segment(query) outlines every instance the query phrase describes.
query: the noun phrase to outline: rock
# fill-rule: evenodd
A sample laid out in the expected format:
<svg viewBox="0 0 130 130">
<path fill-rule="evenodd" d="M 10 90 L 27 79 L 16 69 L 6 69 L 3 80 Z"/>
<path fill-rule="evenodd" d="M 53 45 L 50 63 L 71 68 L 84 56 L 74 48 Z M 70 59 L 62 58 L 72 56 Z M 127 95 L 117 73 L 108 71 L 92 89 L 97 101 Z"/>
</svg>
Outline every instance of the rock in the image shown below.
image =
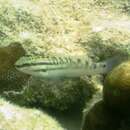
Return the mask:
<svg viewBox="0 0 130 130">
<path fill-rule="evenodd" d="M 10 44 L 14 42 L 20 42 L 25 50 L 27 54 L 34 55 L 38 54 L 39 55 L 55 56 L 59 55 L 64 56 L 82 56 L 87 58 L 91 58 L 93 61 L 97 62 L 102 60 L 106 60 L 107 58 L 120 53 L 125 53 L 129 54 L 130 47 L 129 42 L 130 42 L 129 19 L 128 12 L 121 6 L 129 2 L 128 0 L 120 2 L 111 2 L 111 0 L 99 0 L 95 1 L 91 0 L 82 0 L 82 2 L 70 1 L 62 0 L 64 1 L 50 1 L 46 2 L 46 0 L 41 1 L 37 0 L 22 0 L 22 2 L 15 0 L 7 0 L 5 1 L 0 1 L 0 45 L 4 46 Z M 56 91 L 63 91 L 60 89 L 63 84 L 66 91 L 59 92 L 58 96 L 52 92 L 53 88 L 48 88 L 45 95 L 51 95 L 49 100 L 42 101 L 42 98 L 32 98 L 34 99 L 48 105 L 49 103 L 53 104 L 49 106 L 60 106 L 65 97 L 66 102 L 74 102 L 78 99 L 79 101 L 79 95 L 82 95 L 82 89 L 73 86 L 73 80 L 68 81 L 63 83 L 60 87 L 58 85 Z M 41 90 L 46 90 L 46 86 L 50 86 L 46 84 L 47 85 L 39 85 L 35 87 Z M 20 86 L 19 91 L 27 90 L 28 85 L 23 86 L 19 85 Z M 18 88 L 17 83 L 13 85 L 11 87 L 7 84 L 10 87 L 1 87 L 6 88 L 13 90 L 12 88 Z M 84 90 L 88 89 L 87 85 L 84 85 Z M 56 105 L 52 103 L 54 101 L 55 101 L 59 104 Z M 29 90 L 34 90 L 31 85 Z M 15 91 L 11 94 L 14 98 Z M 76 81 L 78 87 L 80 81 Z M 89 78 L 86 82 L 90 82 Z M 35 95 L 40 95 L 38 94 L 30 94 Z M 50 100 L 52 95 L 53 99 Z M 4 82 L 2 86 L 5 86 Z M 47 97 L 43 99 L 48 99 Z M 71 82 L 72 84 L 68 84 Z M 66 85 L 68 88 L 66 89 Z M 39 92 L 43 94 L 45 93 Z M 90 91 L 90 95 L 92 94 Z"/>
<path fill-rule="evenodd" d="M 0 92 L 3 96 L 5 94 L 3 93 L 8 93 L 10 91 L 16 92 L 21 90 L 22 89 L 22 85 L 26 83 L 26 82 L 29 77 L 29 76 L 17 71 L 18 70 L 16 70 L 14 65 L 17 60 L 24 55 L 25 55 L 25 51 L 21 45 L 20 43 L 12 43 L 9 45 L 4 47 L 0 47 Z"/>
<path fill-rule="evenodd" d="M 101 102 L 96 103 L 93 108 L 89 111 L 85 118 L 84 123 L 82 129 L 83 130 L 117 130 L 119 126 L 120 122 L 120 117 L 114 113 L 108 110 L 105 106 L 103 101 L 99 101 Z"/>
<path fill-rule="evenodd" d="M 24 90 L 22 94 L 22 97 L 21 102 L 23 99 L 24 105 L 26 105 L 30 104 L 34 106 L 38 106 L 44 108 L 44 107 L 48 108 L 52 108 L 58 110 L 63 111 L 67 110 L 76 106 L 78 106 L 77 109 L 80 109 L 80 107 L 84 107 L 83 106 L 86 98 L 87 99 L 89 100 L 93 92 L 93 89 L 85 86 L 87 84 L 83 81 L 79 80 L 72 79 L 74 80 L 53 80 L 45 80 L 41 81 L 33 79 L 34 81 L 31 83 L 29 83 L 29 86 L 24 86 Z M 11 96 L 15 97 L 15 92 L 14 95 L 9 95 Z"/>
<path fill-rule="evenodd" d="M 17 106 L 12 104 L 1 98 L 0 99 L 0 129 L 3 130 L 28 130 L 26 129 L 32 130 L 30 129 L 37 130 L 65 130 L 56 120 L 56 119 L 52 117 L 45 112 L 43 111 L 44 112 L 35 109 L 31 109 Z"/>
<path fill-rule="evenodd" d="M 36 54 L 41 55 L 58 56 L 56 55 L 67 56 L 84 56 L 91 59 L 95 62 L 101 61 L 118 54 L 126 54 L 130 55 L 130 39 L 129 0 L 122 1 L 122 0 L 115 1 L 107 0 L 83 0 L 79 1 L 69 0 L 64 0 L 60 1 L 56 0 L 51 1 L 41 0 L 24 0 L 20 1 L 16 0 L 0 0 L 0 46 L 3 46 L 11 44 L 15 42 L 20 42 L 27 54 L 36 55 Z M 0 66 L 0 75 L 2 76 L 2 80 L 0 80 L 0 93 L 4 92 L 4 96 L 8 97 L 9 100 L 13 100 L 16 102 L 20 102 L 20 104 L 40 104 L 43 108 L 43 106 L 55 108 L 59 110 L 64 110 L 68 108 L 81 99 L 85 99 L 83 92 L 90 97 L 94 93 L 90 91 L 90 87 L 94 88 L 94 84 L 89 86 L 90 79 L 84 80 L 88 83 L 78 80 L 74 81 L 70 79 L 61 83 L 56 84 L 45 81 L 43 83 L 33 84 L 29 84 L 23 85 L 24 81 L 28 80 L 28 75 L 25 75 L 18 72 L 13 68 L 14 61 L 16 60 L 14 56 L 10 59 L 9 54 L 6 53 L 8 58 L 5 57 L 5 52 L 1 51 L 4 54 L 1 54 L 1 61 L 4 56 L 5 61 Z M 11 55 L 15 53 L 11 51 Z M 80 85 L 81 82 L 85 85 Z M 13 73 L 13 76 L 9 76 Z"/>
<path fill-rule="evenodd" d="M 124 114 L 124 113 L 128 114 L 129 112 L 128 113 L 130 106 L 130 62 L 128 61 L 129 62 L 125 62 L 121 64 L 112 70 L 108 75 L 105 80 L 103 91 L 104 99 L 105 104 L 109 107 L 114 110 L 119 111 Z"/>
<path fill-rule="evenodd" d="M 129 130 L 130 128 L 130 121 L 129 114 L 124 116 L 123 114 L 123 116 L 119 113 L 116 111 L 116 112 L 111 109 L 109 109 L 109 107 L 105 104 L 103 100 L 98 102 L 90 109 L 90 110 L 85 117 L 83 122 L 82 129 L 80 130 Z"/>
<path fill-rule="evenodd" d="M 129 117 L 130 116 L 126 117 L 121 120 L 120 127 L 118 130 L 129 130 L 130 128 L 130 118 Z"/>
<path fill-rule="evenodd" d="M 103 1 L 99 0 L 95 1 L 91 0 L 83 0 L 83 2 L 67 1 L 64 0 L 60 2 L 58 1 L 51 2 L 50 0 L 47 4 L 45 0 L 41 1 L 27 0 L 28 1 L 23 0 L 23 2 L 6 0 L 6 2 L 0 0 L 0 5 L 2 5 L 0 9 L 0 13 L 1 17 L 0 24 L 1 35 L 0 44 L 4 45 L 13 41 L 20 41 L 26 51 L 30 54 L 34 54 L 39 53 L 37 54 L 52 55 L 70 55 L 77 56 L 77 55 L 93 57 L 95 61 L 104 59 L 115 54 L 123 52 L 128 53 L 130 49 L 129 46 L 130 33 L 129 30 L 130 26 L 129 25 L 129 16 L 121 10 L 126 3 L 129 3 L 128 0 L 120 2 L 119 3 L 115 1 L 111 3 L 111 0 L 107 1 Z M 42 7 L 46 4 L 46 8 Z M 53 10 L 52 9 L 56 11 L 56 15 Z M 102 9 L 105 8 L 105 11 Z M 92 9 L 95 8 L 95 10 Z"/>
<path fill-rule="evenodd" d="M 104 82 L 103 93 L 103 100 L 100 101 L 95 104 L 87 113 L 84 118 L 84 121 L 82 130 L 126 130 L 130 128 L 129 122 L 130 122 L 129 114 L 130 102 L 130 61 L 125 61 L 119 65 L 112 70 L 106 77 Z M 93 102 L 97 100 L 96 98 Z M 86 111 L 88 108 L 87 106 Z"/>
<path fill-rule="evenodd" d="M 20 43 L 10 43 L 10 45 L 5 47 L 0 47 L 0 73 L 5 73 L 6 72 L 11 69 L 14 68 L 14 65 L 17 60 L 21 57 L 25 55 L 25 51 L 21 45 Z M 3 74 L 0 74 L 1 75 Z"/>
</svg>

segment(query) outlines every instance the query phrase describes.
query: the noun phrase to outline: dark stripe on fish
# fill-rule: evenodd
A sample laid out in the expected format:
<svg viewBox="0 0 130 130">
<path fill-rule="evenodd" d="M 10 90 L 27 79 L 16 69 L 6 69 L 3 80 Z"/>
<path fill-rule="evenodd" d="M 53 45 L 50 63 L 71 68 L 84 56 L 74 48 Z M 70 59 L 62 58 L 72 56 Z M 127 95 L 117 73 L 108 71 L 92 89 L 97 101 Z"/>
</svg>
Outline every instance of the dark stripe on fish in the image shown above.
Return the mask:
<svg viewBox="0 0 130 130">
<path fill-rule="evenodd" d="M 69 69 L 65 67 L 59 67 L 57 68 L 51 68 L 45 69 L 41 69 L 33 70 L 36 72 L 44 72 L 54 70 L 60 70 Z M 75 68 L 77 68 L 76 66 Z M 74 70 L 74 67 L 73 68 Z"/>
<path fill-rule="evenodd" d="M 48 62 L 39 62 L 35 63 L 25 63 L 21 65 L 16 65 L 17 68 L 27 67 L 40 65 L 54 65 L 54 63 Z"/>
<path fill-rule="evenodd" d="M 16 63 L 16 66 L 17 68 L 28 67 L 39 65 L 57 65 L 55 64 L 59 65 L 57 64 L 63 64 L 72 63 L 73 62 L 70 58 L 66 58 L 64 59 L 60 57 L 56 58 L 57 57 L 52 57 L 47 59 L 50 61 L 46 62 L 45 61 L 41 62 L 43 61 L 39 62 L 34 63 L 36 62 L 32 63 L 33 62 L 28 63 L 25 63 L 17 65 Z"/>
</svg>

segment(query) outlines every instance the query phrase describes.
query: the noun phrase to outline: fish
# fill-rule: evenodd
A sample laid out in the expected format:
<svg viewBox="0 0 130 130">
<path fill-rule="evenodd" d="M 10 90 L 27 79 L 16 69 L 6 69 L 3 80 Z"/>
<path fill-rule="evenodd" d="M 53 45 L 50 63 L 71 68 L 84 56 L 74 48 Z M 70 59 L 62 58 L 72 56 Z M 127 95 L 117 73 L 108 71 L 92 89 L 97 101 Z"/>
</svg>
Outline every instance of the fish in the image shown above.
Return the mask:
<svg viewBox="0 0 130 130">
<path fill-rule="evenodd" d="M 122 62 L 122 58 L 121 58 L 118 56 L 112 57 L 104 61 L 96 62 L 91 62 L 93 61 L 89 58 L 77 57 L 64 56 L 66 57 L 55 56 L 49 57 L 39 56 L 35 55 L 37 56 L 24 56 L 19 59 L 15 64 L 15 66 L 17 70 L 35 77 L 42 79 L 46 78 L 50 79 L 61 78 L 74 78 L 86 75 L 105 74 L 109 72 L 112 68 L 121 62 Z"/>
</svg>

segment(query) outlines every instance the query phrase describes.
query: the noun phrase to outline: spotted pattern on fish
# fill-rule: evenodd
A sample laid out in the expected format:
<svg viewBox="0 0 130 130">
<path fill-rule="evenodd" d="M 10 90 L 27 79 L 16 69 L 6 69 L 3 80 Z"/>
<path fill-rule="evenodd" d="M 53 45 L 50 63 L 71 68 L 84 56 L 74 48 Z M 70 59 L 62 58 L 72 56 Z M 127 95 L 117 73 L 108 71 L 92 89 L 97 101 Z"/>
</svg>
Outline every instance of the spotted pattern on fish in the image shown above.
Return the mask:
<svg viewBox="0 0 130 130">
<path fill-rule="evenodd" d="M 72 64 L 76 63 L 77 64 L 82 63 L 80 61 L 82 60 L 80 59 L 79 58 L 75 60 L 70 58 L 71 57 L 37 57 L 33 58 L 29 57 L 22 57 L 24 58 L 20 58 L 22 59 L 15 64 L 17 68 L 18 66 L 18 68 L 21 67 L 33 66 L 38 65 L 55 65 L 68 64 Z"/>
</svg>

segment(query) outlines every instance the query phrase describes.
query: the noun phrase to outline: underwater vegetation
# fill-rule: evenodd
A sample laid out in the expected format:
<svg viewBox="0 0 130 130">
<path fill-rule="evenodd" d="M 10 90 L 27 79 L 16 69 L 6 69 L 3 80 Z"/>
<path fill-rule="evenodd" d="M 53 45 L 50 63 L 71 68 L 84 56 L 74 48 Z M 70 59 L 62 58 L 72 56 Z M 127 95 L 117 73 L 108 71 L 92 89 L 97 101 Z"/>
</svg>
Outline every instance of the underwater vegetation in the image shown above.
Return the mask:
<svg viewBox="0 0 130 130">
<path fill-rule="evenodd" d="M 121 63 L 125 61 L 121 57 L 130 56 L 130 9 L 129 11 L 130 4 L 129 0 L 82 0 L 78 1 L 72 0 L 24 0 L 20 1 L 16 0 L 0 0 L 0 91 L 1 117 L 3 126 L 0 126 L 0 129 L 10 130 L 19 129 L 19 124 L 21 128 L 33 128 L 35 123 L 40 122 L 35 127 L 36 130 L 44 129 L 47 130 L 63 130 L 62 126 L 52 117 L 47 114 L 43 120 L 43 118 L 30 116 L 33 110 L 32 107 L 39 108 L 43 110 L 39 115 L 44 117 L 44 108 L 52 109 L 56 111 L 65 112 L 75 108 L 86 109 L 88 113 L 84 116 L 85 120 L 83 126 L 83 130 L 97 130 L 98 127 L 101 130 L 117 130 L 125 130 L 129 129 L 129 117 L 126 117 L 129 111 L 129 63 L 125 62 L 110 72 L 104 82 L 104 76 L 102 72 L 108 72 L 109 68 L 113 68 L 113 64 L 117 60 L 108 60 L 118 55 Z M 4 118 L 4 114 L 8 111 L 12 114 L 7 105 L 3 108 L 4 103 L 19 110 L 19 113 L 26 112 L 22 116 L 26 115 L 28 121 L 21 117 L 8 120 Z M 24 58 L 24 62 L 20 65 L 16 63 Z M 61 78 L 57 80 L 52 79 L 57 76 Z M 46 79 L 48 72 L 51 79 Z M 29 68 L 32 63 L 36 67 Z M 63 73 L 67 75 L 68 79 L 65 79 Z M 39 66 L 37 63 L 41 62 L 45 61 Z M 33 73 L 35 69 L 38 69 L 37 73 Z M 17 120 L 16 125 L 11 125 Z M 42 74 L 38 68 L 42 69 Z M 18 112 L 13 110 L 13 114 Z M 22 105 L 17 107 L 17 106 L 13 104 Z M 25 107 L 30 107 L 30 109 L 23 108 Z M 23 67 L 28 64 L 27 68 Z M 109 62 L 109 66 L 105 64 Z M 48 64 L 52 64 L 48 68 Z M 102 100 L 96 104 L 95 103 L 100 100 Z M 79 130 L 81 128 L 78 128 L 74 130 Z M 98 96 L 93 96 L 98 93 Z M 3 109 L 8 110 L 3 112 Z M 28 60 L 29 57 L 32 61 Z M 87 104 L 85 108 L 83 107 Z M 68 130 L 73 130 L 72 128 Z"/>
</svg>

